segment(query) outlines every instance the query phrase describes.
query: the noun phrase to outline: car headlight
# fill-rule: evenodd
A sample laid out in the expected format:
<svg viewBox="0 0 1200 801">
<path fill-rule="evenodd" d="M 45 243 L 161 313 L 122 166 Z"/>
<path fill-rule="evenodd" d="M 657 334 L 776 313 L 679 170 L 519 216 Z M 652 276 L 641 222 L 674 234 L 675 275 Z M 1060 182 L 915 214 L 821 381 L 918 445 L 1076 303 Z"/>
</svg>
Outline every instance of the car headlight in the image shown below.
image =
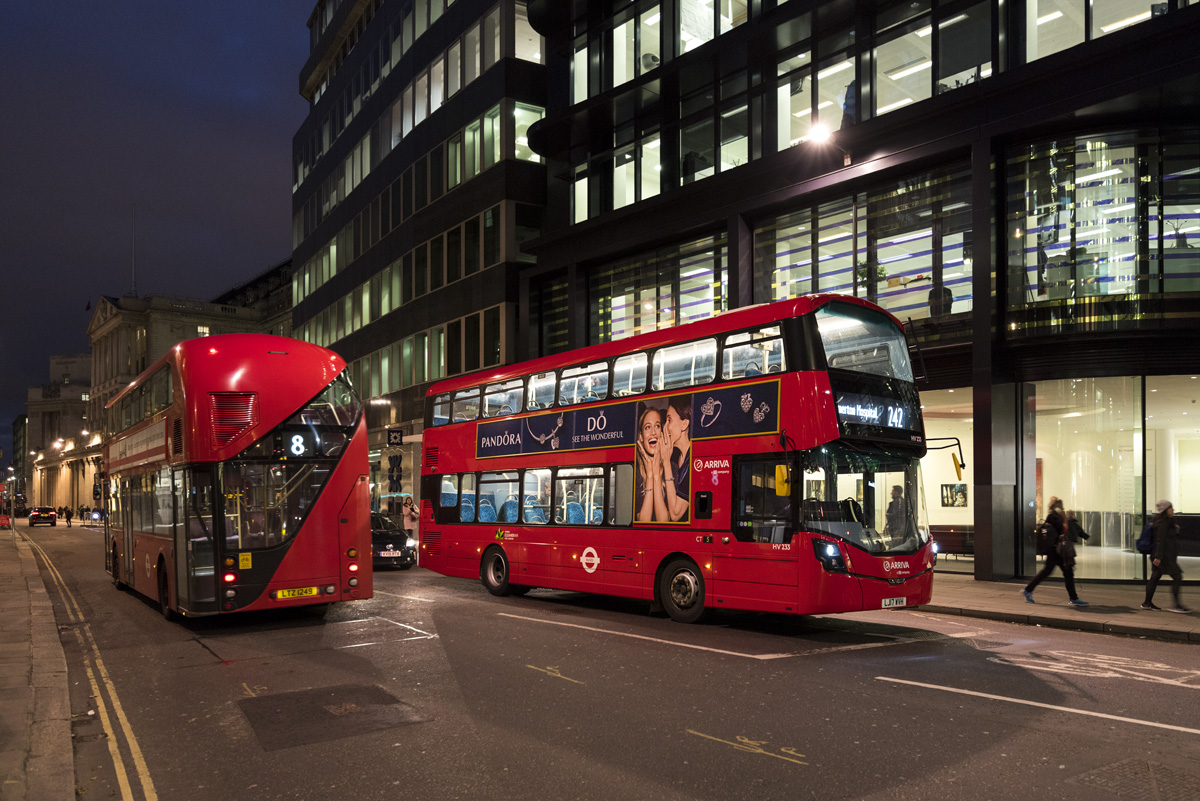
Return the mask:
<svg viewBox="0 0 1200 801">
<path fill-rule="evenodd" d="M 411 537 L 406 540 L 406 547 L 413 548 L 417 547 L 417 540 Z"/>
</svg>

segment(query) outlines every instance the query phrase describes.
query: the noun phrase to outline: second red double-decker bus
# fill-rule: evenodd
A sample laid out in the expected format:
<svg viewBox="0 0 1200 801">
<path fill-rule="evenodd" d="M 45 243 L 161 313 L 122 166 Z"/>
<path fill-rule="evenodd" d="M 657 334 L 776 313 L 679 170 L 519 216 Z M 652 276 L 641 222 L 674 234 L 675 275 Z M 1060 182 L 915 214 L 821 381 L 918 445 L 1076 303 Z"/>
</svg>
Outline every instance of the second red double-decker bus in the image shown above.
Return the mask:
<svg viewBox="0 0 1200 801">
<path fill-rule="evenodd" d="M 693 622 L 711 607 L 802 614 L 910 607 L 929 602 L 935 553 L 928 531 L 918 464 L 926 449 L 919 401 L 902 326 L 884 311 L 861 300 L 833 295 L 815 295 L 730 312 L 698 322 L 438 383 L 429 390 L 423 446 L 421 565 L 447 575 L 479 578 L 497 596 L 540 587 L 644 598 L 657 603 L 678 621 Z"/>
<path fill-rule="evenodd" d="M 372 585 L 367 440 L 363 407 L 347 379 L 345 362 L 334 352 L 291 338 L 235 333 L 179 342 L 108 403 L 104 456 L 107 509 L 106 566 L 118 586 L 127 586 L 157 601 L 165 615 L 198 616 L 372 597 Z"/>
</svg>

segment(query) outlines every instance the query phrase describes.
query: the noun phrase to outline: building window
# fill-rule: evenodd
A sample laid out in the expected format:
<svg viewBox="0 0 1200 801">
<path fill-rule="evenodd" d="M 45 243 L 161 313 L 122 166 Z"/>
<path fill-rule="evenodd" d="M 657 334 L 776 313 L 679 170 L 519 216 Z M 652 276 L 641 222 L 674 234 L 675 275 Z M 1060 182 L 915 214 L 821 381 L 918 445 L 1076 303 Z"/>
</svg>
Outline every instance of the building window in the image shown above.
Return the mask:
<svg viewBox="0 0 1200 801">
<path fill-rule="evenodd" d="M 726 244 L 723 236 L 702 239 L 626 259 L 593 271 L 589 279 L 589 344 L 609 341 L 709 317 L 726 309 Z"/>
<path fill-rule="evenodd" d="M 209 326 L 203 325 L 198 325 L 197 328 L 197 337 L 206 337 L 210 335 L 210 330 Z"/>
<path fill-rule="evenodd" d="M 515 13 L 514 27 L 515 31 L 515 56 L 520 59 L 540 64 L 544 64 L 544 45 L 542 37 L 531 27 L 528 18 L 528 0 L 516 0 L 514 9 Z"/>
<path fill-rule="evenodd" d="M 517 102 L 514 109 L 515 137 L 515 150 L 514 155 L 516 159 L 540 163 L 540 156 L 530 149 L 528 141 L 528 130 L 530 126 L 544 117 L 545 111 L 539 107 Z"/>
</svg>

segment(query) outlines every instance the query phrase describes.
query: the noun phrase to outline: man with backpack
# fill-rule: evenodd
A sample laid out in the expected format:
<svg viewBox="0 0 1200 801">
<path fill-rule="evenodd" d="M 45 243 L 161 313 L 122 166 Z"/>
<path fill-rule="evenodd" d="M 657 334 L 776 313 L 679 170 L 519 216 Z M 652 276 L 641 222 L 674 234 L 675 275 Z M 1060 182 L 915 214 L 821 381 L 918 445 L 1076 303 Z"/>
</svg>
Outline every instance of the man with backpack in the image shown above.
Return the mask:
<svg viewBox="0 0 1200 801">
<path fill-rule="evenodd" d="M 1153 604 L 1153 596 L 1161 578 L 1164 573 L 1172 577 L 1172 593 L 1175 605 L 1167 611 L 1184 614 L 1192 611 L 1182 605 L 1180 594 L 1182 583 L 1182 572 L 1178 564 L 1179 542 L 1179 525 L 1174 519 L 1174 511 L 1172 503 L 1167 500 L 1161 500 L 1156 503 L 1156 513 L 1151 522 L 1153 541 L 1153 549 L 1151 556 L 1153 568 L 1147 586 L 1145 601 L 1141 605 L 1142 610 L 1156 610 L 1161 609 Z"/>
<path fill-rule="evenodd" d="M 1045 567 L 1021 590 L 1027 602 L 1034 603 L 1032 590 L 1057 567 L 1061 569 L 1064 577 L 1070 605 L 1079 607 L 1088 606 L 1087 602 L 1078 597 L 1074 581 L 1074 568 L 1075 554 L 1068 530 L 1068 516 L 1064 513 L 1062 500 L 1051 496 L 1048 513 L 1044 523 L 1044 534 L 1040 531 L 1038 537 L 1048 536 L 1048 541 L 1045 546 L 1038 548 L 1046 553 Z"/>
</svg>

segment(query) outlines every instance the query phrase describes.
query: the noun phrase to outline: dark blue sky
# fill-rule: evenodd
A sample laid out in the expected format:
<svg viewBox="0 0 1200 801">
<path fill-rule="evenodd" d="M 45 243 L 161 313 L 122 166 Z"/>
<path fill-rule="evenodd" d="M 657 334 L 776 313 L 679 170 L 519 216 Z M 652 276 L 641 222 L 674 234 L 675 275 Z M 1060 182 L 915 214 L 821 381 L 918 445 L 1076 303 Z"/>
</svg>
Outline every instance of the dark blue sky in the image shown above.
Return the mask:
<svg viewBox="0 0 1200 801">
<path fill-rule="evenodd" d="M 27 389 L 47 382 L 50 355 L 87 352 L 88 303 L 103 295 L 123 295 L 129 288 L 135 205 L 137 293 L 166 294 L 208 299 L 290 257 L 291 141 L 308 108 L 298 92 L 299 72 L 308 56 L 307 20 L 315 3 L 298 0 L 212 0 L 181 2 L 112 0 L 96 2 L 6 4 L 0 34 L 0 332 L 0 466 L 10 463 L 12 420 L 24 411 Z"/>
</svg>

